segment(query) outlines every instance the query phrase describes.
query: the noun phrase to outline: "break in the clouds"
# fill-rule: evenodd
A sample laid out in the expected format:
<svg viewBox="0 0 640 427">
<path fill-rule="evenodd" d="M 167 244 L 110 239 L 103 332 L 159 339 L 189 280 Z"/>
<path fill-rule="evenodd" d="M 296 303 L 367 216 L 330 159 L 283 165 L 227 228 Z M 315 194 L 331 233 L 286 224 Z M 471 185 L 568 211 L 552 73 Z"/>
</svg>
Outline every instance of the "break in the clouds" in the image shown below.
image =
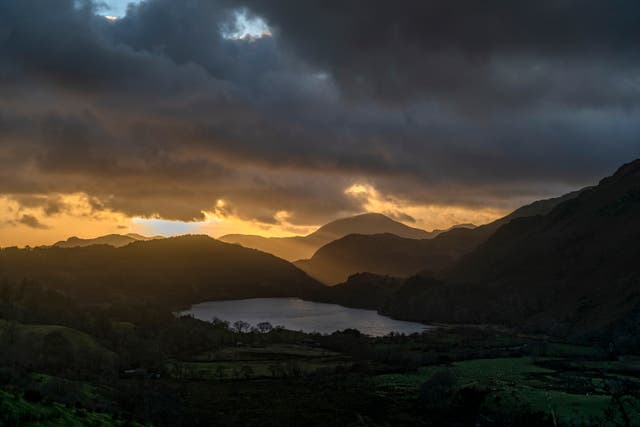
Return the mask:
<svg viewBox="0 0 640 427">
<path fill-rule="evenodd" d="M 37 228 L 65 210 L 52 208 L 60 195 L 82 194 L 94 212 L 162 220 L 203 221 L 210 215 L 270 226 L 286 225 L 290 230 L 366 209 L 372 203 L 345 190 L 357 185 L 374 189 L 378 198 L 398 202 L 388 210 L 399 218 L 410 216 L 422 227 L 441 226 L 434 206 L 478 212 L 501 211 L 535 198 L 549 196 L 590 183 L 640 153 L 640 6 L 635 0 L 514 2 L 505 0 L 362 1 L 147 0 L 130 4 L 71 0 L 0 0 L 0 195 L 19 204 L 10 220 Z M 416 212 L 431 212 L 432 218 L 414 218 Z"/>
</svg>

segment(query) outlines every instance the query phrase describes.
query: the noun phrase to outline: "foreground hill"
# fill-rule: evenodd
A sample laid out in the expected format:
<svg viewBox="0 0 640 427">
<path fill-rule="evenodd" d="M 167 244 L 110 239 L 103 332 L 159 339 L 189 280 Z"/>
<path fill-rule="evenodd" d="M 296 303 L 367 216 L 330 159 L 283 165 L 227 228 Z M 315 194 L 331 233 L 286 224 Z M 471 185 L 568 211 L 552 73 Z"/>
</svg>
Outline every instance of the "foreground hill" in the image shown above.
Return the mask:
<svg viewBox="0 0 640 427">
<path fill-rule="evenodd" d="M 219 240 L 229 243 L 236 243 L 246 247 L 260 250 L 291 261 L 308 258 L 320 247 L 332 241 L 350 234 L 370 234 L 389 233 L 398 236 L 411 239 L 422 239 L 434 237 L 442 231 L 438 230 L 431 232 L 407 226 L 384 215 L 375 213 L 368 213 L 330 222 L 307 236 L 283 237 L 273 237 L 269 238 L 253 235 L 230 234 L 220 237 Z"/>
<path fill-rule="evenodd" d="M 334 284 L 343 282 L 353 274 L 364 272 L 394 276 L 407 277 L 424 270 L 438 271 L 450 266 L 463 255 L 469 252 L 485 240 L 502 225 L 516 218 L 544 214 L 560 203 L 576 196 L 578 191 L 561 197 L 535 202 L 520 208 L 505 217 L 488 224 L 474 228 L 456 227 L 429 239 L 409 239 L 390 234 L 376 234 L 372 235 L 352 234 L 331 242 L 319 249 L 311 259 L 296 261 L 295 265 L 310 275 L 326 284 Z"/>
<path fill-rule="evenodd" d="M 118 248 L 107 245 L 71 248 L 4 249 L 0 251 L 0 276 L 15 280 L 30 279 L 36 280 L 48 286 L 58 288 L 87 300 L 101 300 L 119 295 L 147 300 L 158 300 L 172 305 L 190 303 L 208 300 L 256 297 L 301 296 L 320 285 L 287 261 L 258 251 L 220 242 L 206 236 L 184 236 L 159 240 L 140 241 Z"/>
<path fill-rule="evenodd" d="M 559 204 L 547 214 L 515 219 L 499 228 L 488 240 L 462 259 L 438 280 L 416 277 L 406 282 L 386 305 L 385 312 L 409 318 L 432 321 L 511 324 L 530 327 L 559 334 L 583 335 L 588 332 L 615 329 L 618 336 L 635 337 L 640 326 L 640 188 L 640 159 L 622 167 L 612 176 L 601 181 L 599 185 L 581 192 L 577 197 Z"/>
<path fill-rule="evenodd" d="M 145 241 L 163 239 L 163 236 L 155 236 L 149 237 L 134 233 L 130 233 L 125 235 L 115 234 L 111 234 L 95 238 L 85 239 L 75 237 L 71 237 L 64 241 L 59 241 L 52 246 L 63 248 L 82 247 L 96 245 L 107 245 L 115 247 L 121 247 L 137 241 Z"/>
<path fill-rule="evenodd" d="M 0 354 L 0 364 L 9 362 L 13 359 L 20 358 L 22 363 L 27 363 L 35 368 L 42 369 L 53 369 L 62 364 L 72 362 L 79 367 L 103 371 L 114 370 L 116 355 L 102 346 L 91 336 L 83 332 L 67 327 L 55 325 L 24 325 L 10 322 L 0 319 L 0 342 L 6 343 L 11 341 L 11 346 Z"/>
</svg>

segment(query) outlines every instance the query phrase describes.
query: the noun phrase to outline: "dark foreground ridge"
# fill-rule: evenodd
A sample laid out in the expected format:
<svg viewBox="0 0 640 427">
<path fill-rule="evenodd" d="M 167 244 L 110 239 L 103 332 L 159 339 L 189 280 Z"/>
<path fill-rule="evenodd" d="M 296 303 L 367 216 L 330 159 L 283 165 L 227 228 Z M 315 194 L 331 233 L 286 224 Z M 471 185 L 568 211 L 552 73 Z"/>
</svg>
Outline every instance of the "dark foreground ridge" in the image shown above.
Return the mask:
<svg viewBox="0 0 640 427">
<path fill-rule="evenodd" d="M 158 240 L 138 241 L 118 248 L 107 245 L 66 248 L 6 249 L 0 251 L 0 276 L 15 280 L 27 279 L 40 282 L 72 294 L 84 300 L 109 301 L 119 295 L 175 306 L 217 299 L 231 299 L 259 297 L 303 296 L 321 286 L 287 261 L 259 251 L 221 242 L 206 236 L 193 235 Z"/>
</svg>

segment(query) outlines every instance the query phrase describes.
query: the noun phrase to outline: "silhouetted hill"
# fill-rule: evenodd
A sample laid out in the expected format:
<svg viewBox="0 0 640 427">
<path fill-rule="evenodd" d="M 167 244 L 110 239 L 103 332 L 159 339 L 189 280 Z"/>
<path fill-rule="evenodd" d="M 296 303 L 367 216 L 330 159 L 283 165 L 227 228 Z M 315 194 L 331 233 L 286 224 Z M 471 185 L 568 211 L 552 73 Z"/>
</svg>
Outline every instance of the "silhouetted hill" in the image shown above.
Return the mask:
<svg viewBox="0 0 640 427">
<path fill-rule="evenodd" d="M 391 234 L 382 234 L 370 235 L 352 234 L 330 243 L 319 249 L 310 260 L 302 260 L 294 262 L 296 266 L 322 282 L 330 285 L 343 282 L 353 274 L 365 272 L 383 275 L 406 277 L 425 269 L 437 269 L 451 264 L 459 255 L 460 247 L 465 244 L 466 240 L 433 238 L 434 239 L 407 239 Z"/>
<path fill-rule="evenodd" d="M 438 271 L 450 266 L 464 254 L 469 252 L 485 240 L 502 225 L 516 218 L 547 213 L 557 204 L 575 197 L 579 192 L 574 192 L 561 197 L 535 202 L 520 208 L 505 217 L 488 224 L 473 228 L 466 226 L 457 226 L 430 239 L 409 239 L 387 234 L 363 235 L 352 234 L 331 242 L 320 248 L 311 259 L 296 261 L 295 265 L 326 284 L 334 284 L 343 282 L 354 273 L 367 272 L 383 275 L 407 277 L 424 270 Z"/>
<path fill-rule="evenodd" d="M 330 287 L 323 287 L 311 297 L 315 301 L 328 302 L 356 308 L 373 309 L 377 309 L 383 306 L 403 284 L 405 280 L 397 277 L 377 275 L 370 273 L 360 273 L 350 276 L 346 282 Z"/>
<path fill-rule="evenodd" d="M 121 247 L 137 241 L 144 241 L 162 239 L 165 237 L 161 236 L 155 236 L 149 237 L 134 233 L 130 233 L 125 235 L 115 234 L 111 234 L 89 239 L 84 239 L 76 237 L 71 237 L 64 241 L 59 241 L 52 246 L 63 248 L 84 247 L 94 245 L 108 245 L 116 247 Z"/>
<path fill-rule="evenodd" d="M 594 331 L 602 332 L 610 328 L 628 331 L 615 334 L 619 337 L 637 336 L 640 325 L 640 206 L 640 159 L 622 167 L 612 176 L 601 181 L 599 185 L 583 191 L 575 197 L 558 205 L 547 214 L 515 219 L 499 228 L 489 239 L 463 258 L 438 280 L 418 277 L 409 280 L 386 306 L 385 311 L 395 315 L 420 320 L 471 323 L 496 323 L 525 326 L 558 334 L 584 335 Z"/>
<path fill-rule="evenodd" d="M 431 232 L 407 226 L 384 215 L 375 213 L 368 213 L 330 222 L 307 236 L 283 237 L 273 237 L 269 238 L 253 235 L 230 234 L 220 237 L 219 240 L 229 243 L 236 243 L 246 247 L 261 250 L 291 261 L 308 258 L 320 247 L 332 241 L 350 234 L 369 234 L 390 233 L 402 237 L 413 239 L 421 239 L 434 237 L 442 231 L 438 230 Z"/>
<path fill-rule="evenodd" d="M 103 300 L 121 295 L 128 298 L 135 297 L 144 300 L 158 300 L 172 305 L 198 302 L 207 300 L 258 297 L 303 296 L 320 285 L 290 263 L 266 253 L 221 242 L 206 236 L 184 236 L 159 240 L 139 241 L 120 248 L 104 245 L 70 248 L 5 249 L 0 251 L 0 276 L 15 280 L 30 279 L 36 280 L 47 286 L 58 288 L 85 299 Z"/>
</svg>

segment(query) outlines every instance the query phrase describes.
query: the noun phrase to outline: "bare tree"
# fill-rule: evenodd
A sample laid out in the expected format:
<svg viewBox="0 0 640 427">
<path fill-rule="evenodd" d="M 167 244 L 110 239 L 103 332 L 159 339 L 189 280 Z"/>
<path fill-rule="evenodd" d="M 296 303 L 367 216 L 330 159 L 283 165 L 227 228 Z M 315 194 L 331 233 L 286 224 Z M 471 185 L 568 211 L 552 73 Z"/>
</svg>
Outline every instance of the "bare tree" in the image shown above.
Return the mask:
<svg viewBox="0 0 640 427">
<path fill-rule="evenodd" d="M 257 324 L 257 327 L 260 332 L 264 334 L 271 332 L 273 329 L 273 327 L 271 323 L 269 322 L 261 322 Z"/>
<path fill-rule="evenodd" d="M 233 322 L 233 327 L 236 332 L 241 333 L 245 333 L 249 330 L 251 325 L 247 322 L 240 320 Z"/>
</svg>

